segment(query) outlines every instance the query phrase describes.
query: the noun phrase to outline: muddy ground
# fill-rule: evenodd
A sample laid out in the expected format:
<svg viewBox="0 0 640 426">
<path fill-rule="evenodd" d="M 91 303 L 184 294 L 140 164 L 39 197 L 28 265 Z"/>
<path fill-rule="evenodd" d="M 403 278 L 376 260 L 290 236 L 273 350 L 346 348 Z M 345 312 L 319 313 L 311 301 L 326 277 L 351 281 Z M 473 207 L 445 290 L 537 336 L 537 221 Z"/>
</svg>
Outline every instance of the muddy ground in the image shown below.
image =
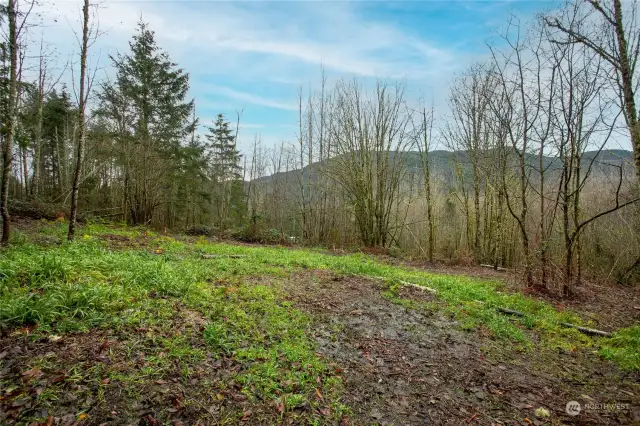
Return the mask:
<svg viewBox="0 0 640 426">
<path fill-rule="evenodd" d="M 318 344 L 318 352 L 340 371 L 345 383 L 344 401 L 354 412 L 340 421 L 341 425 L 433 425 L 450 424 L 499 425 L 562 424 L 591 425 L 640 425 L 640 374 L 622 371 L 585 349 L 574 352 L 541 350 L 523 353 L 479 330 L 464 332 L 453 319 L 432 308 L 438 302 L 430 293 L 403 287 L 398 295 L 413 305 L 401 304 L 387 297 L 384 283 L 358 277 L 340 276 L 327 271 L 302 271 L 284 279 L 264 278 L 255 281 L 280 288 L 289 300 L 312 317 L 313 325 L 309 331 Z M 124 332 L 98 331 L 76 334 L 57 341 L 45 338 L 35 341 L 26 337 L 28 331 L 0 336 L 0 378 L 30 389 L 28 398 L 11 400 L 10 393 L 23 391 L 18 387 L 0 398 L 0 425 L 13 414 L 8 411 L 47 415 L 35 401 L 46 399 L 48 386 L 65 386 L 68 394 L 56 403 L 56 424 L 78 424 L 76 414 L 80 408 L 92 414 L 89 420 L 80 424 L 94 424 L 92 419 L 101 419 L 107 424 L 161 424 L 155 418 L 171 419 L 174 425 L 239 423 L 248 424 L 276 424 L 280 418 L 271 403 L 249 403 L 232 377 L 243 367 L 230 358 L 215 359 L 208 355 L 191 363 L 194 374 L 187 387 L 182 384 L 181 364 L 157 377 L 149 377 L 128 385 L 129 395 L 121 384 L 104 379 L 104 369 L 115 368 L 132 381 L 149 362 L 140 353 L 163 359 L 167 352 L 154 341 L 152 335 L 184 336 L 195 349 L 209 350 L 202 338 L 202 317 L 177 303 L 165 327 L 149 335 L 148 330 L 138 329 Z M 592 315 L 598 327 L 610 330 L 640 322 L 639 291 L 622 287 L 606 288 L 588 282 L 570 302 L 542 294 L 531 295 L 548 301 L 559 309 L 571 308 L 588 317 Z M 506 281 L 506 287 L 514 291 L 507 274 L 475 267 L 440 267 L 409 264 L 439 273 L 462 274 Z M 114 234 L 102 237 L 113 249 L 147 246 L 146 236 L 135 240 Z M 65 366 L 81 365 L 77 382 L 67 381 L 62 371 Z M 578 401 L 584 409 L 575 417 L 565 413 L 568 401 Z M 42 359 L 42 370 L 26 370 L 33 359 Z M 107 404 L 96 405 L 97 396 L 105 397 Z M 48 363 L 61 370 L 47 371 Z M 598 403 L 619 405 L 599 408 Z"/>
<path fill-rule="evenodd" d="M 613 424 L 640 424 L 640 384 L 638 374 L 622 372 L 610 363 L 599 359 L 595 354 L 583 352 L 518 353 L 481 333 L 461 331 L 453 320 L 427 309 L 405 307 L 384 296 L 385 287 L 380 283 L 358 277 L 337 276 L 327 272 L 307 272 L 293 277 L 284 284 L 285 290 L 296 305 L 313 316 L 315 323 L 313 333 L 322 354 L 343 368 L 346 387 L 346 402 L 354 408 L 354 424 L 410 425 L 469 424 L 495 425 L 562 424 L 596 425 Z M 412 288 L 405 288 L 399 293 L 402 298 L 420 303 L 431 300 L 431 294 Z M 567 401 L 579 401 L 585 408 L 578 416 L 572 417 L 565 412 Z M 620 409 L 586 409 L 587 404 L 620 403 Z M 544 407 L 551 416 L 537 417 L 535 411 Z"/>
<path fill-rule="evenodd" d="M 234 381 L 233 377 L 243 366 L 229 357 L 213 357 L 209 354 L 203 358 L 194 358 L 188 364 L 191 374 L 187 384 L 183 376 L 185 363 L 173 362 L 161 370 L 153 371 L 154 360 L 171 358 L 169 351 L 157 342 L 158 337 L 183 336 L 192 347 L 207 352 L 208 348 L 202 337 L 202 328 L 206 321 L 198 312 L 190 310 L 178 302 L 174 304 L 174 316 L 166 319 L 164 328 L 125 330 L 118 332 L 111 330 L 95 330 L 52 338 L 30 339 L 28 327 L 16 329 L 9 335 L 0 336 L 0 384 L 14 383 L 0 392 L 0 425 L 24 424 L 24 418 L 44 418 L 42 422 L 28 423 L 34 426 L 66 426 L 111 425 L 172 426 L 236 424 L 238 418 L 260 419 L 257 424 L 272 424 L 264 418 L 276 418 L 271 403 L 250 403 L 241 391 L 242 386 Z M 62 398 L 51 393 L 51 387 L 63 386 Z M 120 376 L 119 380 L 112 381 L 104 377 L 117 372 Z M 41 366 L 28 369 L 34 361 Z M 88 413 L 84 418 L 79 412 Z"/>
</svg>

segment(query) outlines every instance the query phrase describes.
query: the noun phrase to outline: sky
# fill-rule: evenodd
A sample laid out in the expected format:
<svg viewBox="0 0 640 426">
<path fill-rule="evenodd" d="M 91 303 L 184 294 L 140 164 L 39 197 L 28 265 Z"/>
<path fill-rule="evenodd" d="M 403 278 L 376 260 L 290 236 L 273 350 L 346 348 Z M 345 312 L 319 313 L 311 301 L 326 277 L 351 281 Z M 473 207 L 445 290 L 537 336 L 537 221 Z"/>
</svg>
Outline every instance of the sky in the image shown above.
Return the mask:
<svg viewBox="0 0 640 426">
<path fill-rule="evenodd" d="M 97 18 L 100 35 L 91 47 L 89 65 L 96 70 L 96 81 L 114 78 L 109 56 L 126 50 L 140 18 L 149 23 L 159 46 L 190 75 L 190 95 L 196 100 L 196 112 L 203 125 L 210 125 L 218 113 L 224 113 L 230 121 L 235 121 L 236 110 L 243 110 L 239 140 L 240 148 L 248 148 L 256 134 L 260 134 L 263 143 L 269 146 L 296 139 L 298 90 L 305 93 L 318 87 L 324 68 L 329 84 L 340 78 L 357 78 L 365 85 L 374 83 L 376 78 L 405 81 L 407 98 L 434 105 L 437 111 L 446 110 L 449 83 L 471 63 L 488 57 L 487 43 L 495 38 L 510 15 L 514 14 L 524 23 L 532 21 L 537 13 L 561 6 L 558 1 L 408 1 L 401 2 L 365 1 L 246 1 L 226 2 L 207 0 L 91 0 L 98 3 Z M 36 11 L 42 25 L 29 29 L 29 37 L 35 45 L 42 39 L 46 49 L 58 58 L 51 66 L 60 71 L 68 61 L 77 69 L 78 55 L 77 34 L 81 27 L 81 0 L 42 0 Z"/>
</svg>

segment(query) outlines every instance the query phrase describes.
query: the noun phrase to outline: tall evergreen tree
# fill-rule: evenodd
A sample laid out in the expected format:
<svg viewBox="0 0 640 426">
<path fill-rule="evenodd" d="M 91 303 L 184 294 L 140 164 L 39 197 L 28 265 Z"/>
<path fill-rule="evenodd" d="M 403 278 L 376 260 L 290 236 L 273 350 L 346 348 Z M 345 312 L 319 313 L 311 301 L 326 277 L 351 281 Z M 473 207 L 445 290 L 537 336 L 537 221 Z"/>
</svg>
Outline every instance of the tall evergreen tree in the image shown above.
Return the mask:
<svg viewBox="0 0 640 426">
<path fill-rule="evenodd" d="M 242 217 L 243 198 L 242 169 L 240 165 L 241 156 L 236 146 L 236 137 L 230 127 L 230 123 L 219 113 L 213 127 L 209 127 L 206 137 L 209 143 L 211 162 L 211 178 L 213 186 L 214 222 L 218 227 L 223 228 L 231 225 L 230 221 Z"/>
<path fill-rule="evenodd" d="M 169 179 L 181 165 L 182 143 L 194 124 L 190 120 L 194 105 L 193 100 L 186 100 L 189 87 L 188 74 L 181 69 L 156 44 L 153 31 L 149 29 L 147 24 L 141 21 L 130 45 L 130 54 L 111 57 L 116 73 L 116 82 L 105 84 L 101 95 L 103 116 L 110 118 L 113 124 L 114 135 L 118 138 L 121 166 L 123 170 L 124 188 L 124 206 L 128 211 L 130 221 L 135 224 L 151 223 L 157 207 L 166 206 L 172 185 Z"/>
<path fill-rule="evenodd" d="M 69 189 L 70 156 L 74 123 L 75 107 L 72 103 L 67 89 L 63 86 L 60 92 L 53 90 L 46 98 L 43 107 L 42 151 L 39 159 L 42 179 L 41 186 L 42 191 L 41 196 L 44 200 L 56 200 Z"/>
</svg>

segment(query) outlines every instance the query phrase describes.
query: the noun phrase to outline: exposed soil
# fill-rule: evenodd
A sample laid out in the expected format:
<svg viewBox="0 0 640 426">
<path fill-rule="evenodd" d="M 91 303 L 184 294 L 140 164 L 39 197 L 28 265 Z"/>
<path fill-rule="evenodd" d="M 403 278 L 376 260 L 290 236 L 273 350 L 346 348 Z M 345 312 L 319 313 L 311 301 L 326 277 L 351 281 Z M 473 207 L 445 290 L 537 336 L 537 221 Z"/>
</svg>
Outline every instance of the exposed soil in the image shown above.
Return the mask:
<svg viewBox="0 0 640 426">
<path fill-rule="evenodd" d="M 480 333 L 460 331 L 453 320 L 424 309 L 405 308 L 383 296 L 384 287 L 377 282 L 356 277 L 342 277 L 326 272 L 308 271 L 285 282 L 285 290 L 296 304 L 316 318 L 312 332 L 322 354 L 344 369 L 347 403 L 354 407 L 353 424 L 512 424 L 640 424 L 640 384 L 638 374 L 622 372 L 610 363 L 598 359 L 596 355 L 584 352 L 568 353 L 518 353 Z M 405 288 L 400 296 L 420 302 L 430 300 L 430 294 L 417 289 Z M 603 410 L 587 409 L 586 403 L 614 403 L 625 404 L 620 410 Z M 585 408 L 577 417 L 571 417 L 565 413 L 567 401 L 579 401 Z M 548 409 L 551 417 L 536 417 L 535 410 L 540 407 Z"/>
<path fill-rule="evenodd" d="M 430 263 L 419 260 L 398 259 L 388 256 L 377 256 L 378 260 L 397 266 L 406 266 L 421 269 L 431 273 L 453 275 L 461 275 L 503 282 L 506 291 L 524 293 L 531 297 L 549 302 L 559 310 L 570 309 L 580 314 L 586 319 L 591 321 L 593 326 L 609 331 L 613 331 L 618 328 L 627 327 L 640 322 L 640 286 L 631 287 L 613 283 L 600 283 L 586 279 L 582 281 L 581 285 L 573 289 L 574 293 L 571 298 L 563 298 L 552 292 L 546 292 L 532 291 L 524 286 L 517 271 L 509 270 L 497 270 L 476 265 L 448 265 L 444 263 Z"/>
<path fill-rule="evenodd" d="M 234 382 L 233 377 L 243 366 L 228 358 L 212 358 L 209 354 L 202 359 L 189 360 L 188 365 L 173 359 L 170 351 L 157 341 L 158 337 L 170 337 L 182 336 L 188 340 L 190 346 L 206 353 L 208 348 L 201 335 L 205 320 L 199 313 L 187 309 L 178 303 L 175 306 L 175 315 L 166 328 L 150 330 L 143 328 L 116 333 L 112 331 L 95 331 L 65 335 L 59 339 L 44 338 L 37 340 L 29 337 L 29 328 L 15 329 L 11 336 L 0 337 L 0 425 L 20 423 L 26 418 L 45 418 L 41 425 L 207 425 L 227 422 L 231 419 L 236 424 L 245 417 L 253 419 L 272 419 L 261 423 L 272 423 L 279 417 L 272 404 L 249 402 L 246 396 L 240 392 L 242 386 Z M 57 387 L 56 395 L 64 395 L 61 399 L 49 400 L 47 396 L 51 387 Z M 105 377 L 119 375 L 119 380 L 111 380 Z M 184 376 L 185 366 L 190 370 L 188 378 Z M 160 363 L 164 364 L 161 370 L 156 366 Z"/>
<path fill-rule="evenodd" d="M 481 332 L 461 332 L 455 321 L 427 309 L 424 302 L 437 302 L 430 293 L 406 286 L 397 293 L 400 297 L 414 302 L 410 308 L 384 297 L 385 288 L 381 283 L 359 277 L 344 277 L 325 271 L 303 271 L 283 280 L 264 278 L 258 281 L 280 286 L 295 305 L 312 316 L 314 325 L 309 331 L 317 343 L 319 354 L 327 359 L 343 375 L 345 386 L 344 402 L 354 410 L 351 416 L 342 419 L 341 425 L 399 425 L 450 424 L 507 425 L 578 424 L 583 425 L 640 424 L 640 378 L 638 374 L 625 372 L 587 352 L 519 353 Z M 0 337 L 0 384 L 14 384 L 0 393 L 0 424 L 11 424 L 15 419 L 43 416 L 45 425 L 106 424 L 178 425 L 241 424 L 275 424 L 283 421 L 272 403 L 249 401 L 232 378 L 243 366 L 231 359 L 206 357 L 189 361 L 190 375 L 185 379 L 182 363 L 176 361 L 159 373 L 140 378 L 137 373 L 154 365 L 154 358 L 167 358 L 167 350 L 155 340 L 159 336 L 184 336 L 192 347 L 208 353 L 201 332 L 206 319 L 176 302 L 174 316 L 163 329 L 146 330 L 96 331 L 66 335 L 60 339 L 46 338 L 35 340 L 29 336 L 29 328 L 14 330 L 12 335 Z M 585 407 L 577 417 L 566 415 L 565 408 L 568 401 L 578 401 Z M 64 388 L 63 398 L 53 401 L 46 399 L 51 386 Z M 586 404 L 621 403 L 617 409 L 589 409 Z M 548 409 L 550 417 L 537 417 L 535 411 L 540 408 Z M 119 380 L 106 380 L 107 372 L 123 374 Z M 286 422 L 295 424 L 295 417 L 287 417 Z"/>
<path fill-rule="evenodd" d="M 384 250 L 366 249 L 360 249 L 363 253 L 375 256 L 377 260 L 394 266 L 417 268 L 434 274 L 459 275 L 502 282 L 506 291 L 526 294 L 531 297 L 546 301 L 552 304 L 558 309 L 570 309 L 580 314 L 586 319 L 592 322 L 592 326 L 608 331 L 613 331 L 619 328 L 631 326 L 640 322 L 640 284 L 633 287 L 626 286 L 611 282 L 599 282 L 583 278 L 581 285 L 573 289 L 574 293 L 570 299 L 559 296 L 559 292 L 546 292 L 532 291 L 524 287 L 519 270 L 495 270 L 491 268 L 472 264 L 462 265 L 455 265 L 437 261 L 432 263 L 424 260 L 400 258 L 389 256 Z M 349 253 L 343 250 L 326 250 L 327 254 L 339 256 Z"/>
<path fill-rule="evenodd" d="M 304 271 L 283 279 L 264 278 L 258 281 L 282 287 L 290 300 L 314 319 L 309 331 L 318 344 L 318 352 L 342 372 L 346 388 L 344 401 L 354 412 L 342 425 L 384 424 L 388 425 L 461 424 L 495 425 L 564 424 L 597 425 L 640 425 L 640 373 L 624 372 L 586 350 L 555 352 L 545 349 L 524 354 L 480 331 L 462 332 L 454 320 L 428 308 L 427 302 L 440 303 L 428 292 L 409 287 L 401 288 L 397 295 L 414 303 L 410 308 L 386 298 L 384 284 L 373 280 L 337 275 L 329 271 Z M 66 335 L 59 339 L 33 339 L 28 328 L 13 330 L 10 335 L 0 336 L 0 425 L 11 424 L 15 419 L 51 416 L 41 424 L 59 425 L 88 424 L 208 425 L 213 423 L 276 424 L 283 420 L 271 402 L 249 402 L 232 378 L 243 366 L 231 359 L 210 357 L 202 336 L 203 316 L 176 303 L 174 318 L 160 330 L 93 331 Z M 640 322 L 640 289 L 585 283 L 572 300 L 561 300 L 546 294 L 530 294 L 550 302 L 559 309 L 570 308 L 591 319 L 597 327 L 610 330 Z M 123 382 L 154 364 L 153 358 L 166 358 L 168 354 L 154 337 L 185 336 L 192 348 L 201 348 L 206 357 L 189 362 L 190 373 L 186 379 L 181 362 L 176 361 L 156 376 L 152 373 L 135 383 Z M 507 291 L 522 291 L 508 273 L 470 266 L 438 266 L 394 261 L 436 273 L 460 274 L 503 281 Z M 142 248 L 154 250 L 147 236 L 131 237 L 104 234 L 103 238 L 112 249 Z M 569 416 L 565 409 L 568 401 L 577 401 L 584 407 L 578 416 Z M 54 401 L 46 398 L 50 387 L 63 387 L 64 397 Z M 106 380 L 106 371 L 122 373 L 121 380 Z M 538 408 L 548 409 L 549 416 L 535 416 Z M 597 407 L 614 403 L 619 406 Z M 285 419 L 295 423 L 295 417 Z"/>
<path fill-rule="evenodd" d="M 630 287 L 618 284 L 600 284 L 590 281 L 584 281 L 581 286 L 574 289 L 574 295 L 570 298 L 561 299 L 547 293 L 528 293 L 529 296 L 545 300 L 560 310 L 565 309 L 570 309 L 580 314 L 586 319 L 592 322 L 594 327 L 610 331 L 640 323 L 640 285 Z M 510 287 L 515 291 L 525 292 L 520 285 L 516 284 Z"/>
</svg>

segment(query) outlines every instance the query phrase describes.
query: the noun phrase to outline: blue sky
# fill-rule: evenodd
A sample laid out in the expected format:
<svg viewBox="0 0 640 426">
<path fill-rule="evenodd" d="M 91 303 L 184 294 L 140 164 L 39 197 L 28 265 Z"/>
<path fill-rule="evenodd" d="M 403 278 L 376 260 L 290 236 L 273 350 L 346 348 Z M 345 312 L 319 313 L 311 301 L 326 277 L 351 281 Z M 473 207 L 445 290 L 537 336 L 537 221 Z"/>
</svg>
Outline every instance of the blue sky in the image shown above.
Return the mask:
<svg viewBox="0 0 640 426">
<path fill-rule="evenodd" d="M 257 132 L 267 146 L 295 139 L 297 124 L 296 97 L 300 87 L 305 92 L 318 86 L 323 66 L 330 83 L 341 77 L 358 77 L 366 85 L 378 78 L 406 80 L 408 98 L 432 100 L 439 112 L 444 113 L 449 82 L 470 63 L 488 57 L 486 43 L 496 36 L 510 14 L 516 14 L 523 23 L 533 20 L 537 12 L 560 6 L 558 1 L 420 1 L 398 2 L 366 1 L 258 1 L 226 2 L 199 0 L 101 0 L 98 15 L 101 31 L 105 32 L 92 47 L 90 64 L 99 67 L 98 80 L 113 76 L 107 56 L 126 49 L 140 16 L 155 30 L 158 43 L 191 77 L 191 94 L 196 100 L 197 113 L 204 124 L 209 124 L 220 111 L 234 121 L 235 110 L 243 109 L 240 145 L 247 148 Z M 77 62 L 77 44 L 73 30 L 80 29 L 80 0 L 50 0 L 38 10 L 45 26 L 31 30 L 31 38 L 39 41 L 41 32 L 51 51 L 55 49 L 59 57 L 58 68 L 70 58 Z"/>
</svg>

